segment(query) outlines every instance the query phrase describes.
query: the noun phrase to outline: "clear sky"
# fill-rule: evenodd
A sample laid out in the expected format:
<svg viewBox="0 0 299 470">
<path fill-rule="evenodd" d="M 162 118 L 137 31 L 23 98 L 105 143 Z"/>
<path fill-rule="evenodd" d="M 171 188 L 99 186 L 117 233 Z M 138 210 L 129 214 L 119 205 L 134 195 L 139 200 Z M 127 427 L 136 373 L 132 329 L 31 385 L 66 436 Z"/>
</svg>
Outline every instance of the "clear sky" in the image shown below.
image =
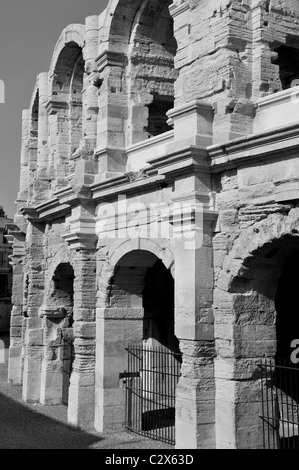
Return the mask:
<svg viewBox="0 0 299 470">
<path fill-rule="evenodd" d="M 39 73 L 48 71 L 54 48 L 62 30 L 70 23 L 84 23 L 87 16 L 100 14 L 107 5 L 109 0 L 0 0 L 0 79 L 4 81 L 6 87 L 5 103 L 0 103 L 0 202 L 9 217 L 13 217 L 16 210 L 14 203 L 18 192 L 19 181 L 21 138 L 21 123 L 22 109 L 28 109 L 36 78 Z"/>
</svg>

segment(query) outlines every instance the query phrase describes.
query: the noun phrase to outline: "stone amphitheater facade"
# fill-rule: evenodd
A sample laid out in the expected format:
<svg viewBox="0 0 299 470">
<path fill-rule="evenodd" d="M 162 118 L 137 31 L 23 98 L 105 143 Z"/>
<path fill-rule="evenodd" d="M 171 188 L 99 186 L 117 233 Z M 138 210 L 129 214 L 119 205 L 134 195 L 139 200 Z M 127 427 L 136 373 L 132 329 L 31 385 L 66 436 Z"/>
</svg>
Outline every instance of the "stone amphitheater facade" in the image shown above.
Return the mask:
<svg viewBox="0 0 299 470">
<path fill-rule="evenodd" d="M 298 336 L 298 318 L 291 317 L 296 305 L 296 287 L 287 276 L 294 274 L 299 244 L 299 91 L 299 4 L 297 0 L 163 0 L 110 0 L 105 12 L 86 18 L 85 24 L 71 24 L 60 34 L 48 72 L 38 75 L 29 109 L 23 112 L 23 124 L 20 185 L 13 228 L 9 231 L 13 239 L 13 285 L 9 382 L 22 385 L 24 401 L 47 404 L 68 403 L 68 421 L 78 427 L 100 431 L 121 429 L 124 421 L 124 386 L 118 375 L 126 369 L 125 347 L 129 344 L 158 344 L 182 354 L 181 374 L 176 390 L 176 448 L 262 448 L 261 400 L 259 366 L 261 358 L 288 354 L 291 338 Z M 68 347 L 75 351 L 70 364 L 63 358 Z M 281 305 L 284 294 L 290 299 L 287 312 Z M 69 367 L 70 381 L 66 380 L 62 368 Z M 285 320 L 290 329 L 278 330 Z M 279 288 L 284 281 L 290 289 Z"/>
</svg>

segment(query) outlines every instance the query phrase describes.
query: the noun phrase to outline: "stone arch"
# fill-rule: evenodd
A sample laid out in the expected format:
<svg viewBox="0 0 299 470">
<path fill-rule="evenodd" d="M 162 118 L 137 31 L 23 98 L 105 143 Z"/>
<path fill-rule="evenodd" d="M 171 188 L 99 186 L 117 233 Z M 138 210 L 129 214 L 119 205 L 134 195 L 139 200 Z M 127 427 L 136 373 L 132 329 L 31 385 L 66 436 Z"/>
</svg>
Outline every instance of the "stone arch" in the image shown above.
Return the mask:
<svg viewBox="0 0 299 470">
<path fill-rule="evenodd" d="M 215 297 L 215 320 L 219 325 L 223 324 L 224 319 L 227 314 L 232 314 L 232 329 L 229 338 L 221 338 L 221 334 L 218 335 L 218 352 L 220 356 L 225 354 L 226 341 L 230 340 L 230 354 L 238 358 L 260 358 L 264 356 L 275 357 L 277 350 L 277 322 L 276 301 L 277 289 L 284 269 L 289 259 L 299 248 L 299 211 L 296 207 L 287 214 L 277 213 L 270 215 L 265 219 L 244 230 L 236 241 L 231 251 L 224 260 L 223 267 L 216 280 Z M 220 326 L 220 330 L 224 327 Z"/>
<path fill-rule="evenodd" d="M 144 0 L 135 16 L 130 33 L 128 55 L 128 73 L 130 77 L 128 84 L 128 95 L 129 102 L 132 107 L 132 122 L 128 124 L 131 125 L 132 143 L 167 132 L 172 128 L 167 124 L 168 118 L 166 113 L 174 107 L 174 84 L 178 74 L 174 67 L 174 58 L 176 54 L 177 44 L 174 35 L 173 21 L 169 12 L 170 1 Z M 133 118 L 137 112 L 138 120 Z"/>
<path fill-rule="evenodd" d="M 40 310 L 40 315 L 43 319 L 43 325 L 45 341 L 44 348 L 44 355 L 42 363 L 41 390 L 41 402 L 44 404 L 68 403 L 70 380 L 74 358 L 74 351 L 73 342 L 74 338 L 73 331 L 74 285 L 75 273 L 72 264 L 68 262 L 61 261 L 51 268 L 52 275 L 48 281 L 44 303 Z"/>
<path fill-rule="evenodd" d="M 214 296 L 214 309 L 216 348 L 217 356 L 215 360 L 217 397 L 216 404 L 216 428 L 224 421 L 239 424 L 230 438 L 219 434 L 218 446 L 245 448 L 262 448 L 262 422 L 259 416 L 261 412 L 261 373 L 260 366 L 263 359 L 279 361 L 278 352 L 279 331 L 278 318 L 283 322 L 288 321 L 288 312 L 279 312 L 283 299 L 280 291 L 279 306 L 277 296 L 278 288 L 289 259 L 295 255 L 298 260 L 299 246 L 299 209 L 295 208 L 288 212 L 272 214 L 241 232 L 231 251 L 224 260 L 223 267 L 216 280 Z M 226 390 L 230 388 L 230 398 L 225 397 Z M 235 403 L 230 412 L 228 405 L 231 401 Z M 220 413 L 226 406 L 225 417 Z M 289 358 L 292 352 L 289 348 Z M 296 330 L 293 325 L 292 331 Z M 231 368 L 229 373 L 227 367 Z"/>
<path fill-rule="evenodd" d="M 173 266 L 174 261 L 174 257 L 173 248 L 169 241 L 156 240 L 152 240 L 147 238 L 138 238 L 134 240 L 132 239 L 118 242 L 111 247 L 108 254 L 108 257 L 112 266 L 115 266 L 122 256 L 134 250 L 141 250 L 148 251 L 157 256 L 165 265 L 168 270 Z"/>
<path fill-rule="evenodd" d="M 167 122 L 166 112 L 174 106 L 174 84 L 177 77 L 177 73 L 174 68 L 174 58 L 177 47 L 173 29 L 173 21 L 169 11 L 171 0 L 134 0 L 129 3 L 122 0 L 110 2 L 107 9 L 101 40 L 100 52 L 105 54 L 105 51 L 113 52 L 117 58 L 117 66 L 111 65 L 109 71 L 103 72 L 103 89 L 107 89 L 109 100 L 115 104 L 119 103 L 119 96 L 122 95 L 121 103 L 125 103 L 122 113 L 122 121 L 121 125 L 125 132 L 125 136 L 118 135 L 118 142 L 122 145 L 130 145 L 165 132 L 171 130 Z M 110 117 L 119 118 L 119 108 L 117 114 Z M 120 77 L 120 66 L 123 70 Z M 113 86 L 108 85 L 113 82 Z"/>
<path fill-rule="evenodd" d="M 175 267 L 174 262 L 174 249 L 170 241 L 154 240 L 143 238 L 138 238 L 134 240 L 131 239 L 115 242 L 110 248 L 105 255 L 106 260 L 102 266 L 99 274 L 98 291 L 98 298 L 102 307 L 107 303 L 107 295 L 109 295 L 109 285 L 114 272 L 115 267 L 120 259 L 129 252 L 136 250 L 141 250 L 150 252 L 163 262 L 166 268 L 169 269 L 174 278 L 174 271 Z"/>
<path fill-rule="evenodd" d="M 59 154 L 54 152 L 52 157 L 57 176 L 58 185 L 66 184 L 62 180 L 74 171 L 75 161 L 80 155 L 80 150 L 84 142 L 82 115 L 84 82 L 85 73 L 84 50 L 84 35 L 85 29 L 83 25 L 73 24 L 64 29 L 56 45 L 52 59 L 49 74 L 49 96 L 50 100 L 47 106 L 50 115 L 49 119 L 49 123 L 52 128 L 56 127 L 56 131 L 51 134 L 55 140 L 55 147 L 58 143 L 63 150 L 60 150 Z"/>
<path fill-rule="evenodd" d="M 106 251 L 105 256 L 106 260 L 101 271 L 98 285 L 97 302 L 97 343 L 96 366 L 96 406 L 98 410 L 96 414 L 96 429 L 100 431 L 107 428 L 115 429 L 123 424 L 125 407 L 123 391 L 119 385 L 119 373 L 126 368 L 126 358 L 124 350 L 129 344 L 140 344 L 144 342 L 150 346 L 164 347 L 176 354 L 179 350 L 179 344 L 174 335 L 174 307 L 171 315 L 159 309 L 159 304 L 150 302 L 154 299 L 153 290 L 157 285 L 157 281 L 160 277 L 167 281 L 162 283 L 164 288 L 170 288 L 165 294 L 171 296 L 174 304 L 174 281 L 170 271 L 173 266 L 173 256 L 169 241 L 156 241 L 145 239 L 118 241 Z M 161 314 L 165 313 L 164 319 L 168 326 L 167 331 L 158 331 L 161 321 Z M 110 400 L 98 399 L 106 395 L 109 390 L 109 397 L 114 397 L 114 407 L 109 406 Z"/>
<path fill-rule="evenodd" d="M 143 1 L 144 0 L 132 0 L 129 6 L 127 0 L 110 0 L 106 9 L 106 14 L 104 22 L 103 21 L 104 27 L 102 34 L 102 43 L 103 47 L 107 47 L 109 44 L 109 49 L 118 52 L 122 52 L 126 53 L 128 47 L 132 23 L 133 23 L 135 15 Z M 122 21 L 125 27 L 119 28 L 119 21 Z M 112 37 L 114 41 L 111 41 Z"/>
<path fill-rule="evenodd" d="M 34 111 L 34 107 L 36 107 L 38 103 L 39 88 L 39 84 L 38 79 L 35 84 L 33 92 L 31 98 L 30 102 L 29 111 L 30 115 L 32 115 Z"/>
<path fill-rule="evenodd" d="M 30 164 L 28 166 L 28 194 L 29 200 L 32 198 L 34 189 L 34 181 L 36 176 L 38 155 L 38 137 L 39 115 L 39 86 L 37 81 L 35 85 L 34 91 L 31 99 L 29 111 L 28 142 L 28 159 Z"/>
<path fill-rule="evenodd" d="M 84 25 L 78 24 L 71 24 L 64 29 L 61 34 L 56 44 L 52 58 L 49 73 L 50 81 L 55 73 L 55 69 L 59 60 L 64 49 L 68 47 L 69 44 L 73 44 L 82 50 L 84 46 L 84 37 L 85 29 Z"/>
<path fill-rule="evenodd" d="M 262 251 L 262 248 L 269 249 L 271 245 L 277 243 L 279 239 L 283 239 L 292 236 L 296 238 L 299 233 L 299 213 L 298 209 L 292 209 L 287 216 L 281 213 L 272 214 L 262 221 L 258 222 L 244 230 L 242 232 L 235 242 L 233 247 L 229 254 L 225 258 L 221 272 L 219 274 L 217 284 L 225 291 L 233 291 L 234 287 L 233 284 L 235 280 L 242 277 L 247 269 L 246 265 L 253 259 L 254 255 Z"/>
</svg>

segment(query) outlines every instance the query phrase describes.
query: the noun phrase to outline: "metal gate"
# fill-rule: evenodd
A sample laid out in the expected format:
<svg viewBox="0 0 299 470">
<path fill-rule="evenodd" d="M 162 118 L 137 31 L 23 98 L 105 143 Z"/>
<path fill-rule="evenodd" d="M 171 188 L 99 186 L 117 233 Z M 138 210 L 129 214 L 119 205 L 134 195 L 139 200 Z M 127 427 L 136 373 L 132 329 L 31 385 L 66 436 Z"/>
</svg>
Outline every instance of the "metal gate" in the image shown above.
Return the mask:
<svg viewBox="0 0 299 470">
<path fill-rule="evenodd" d="M 125 427 L 132 432 L 143 435 L 156 440 L 172 444 L 175 444 L 175 393 L 177 384 L 180 374 L 181 361 L 182 357 L 180 353 L 174 353 L 165 348 L 155 348 L 142 345 L 129 345 L 126 349 L 128 356 L 128 364 L 127 371 L 119 375 L 126 380 L 126 405 Z"/>
<path fill-rule="evenodd" d="M 262 412 L 260 416 L 263 421 L 263 445 L 264 449 L 299 449 L 299 367 L 291 363 L 281 361 L 278 363 L 273 360 L 268 360 L 264 359 L 260 365 L 261 375 Z"/>
</svg>

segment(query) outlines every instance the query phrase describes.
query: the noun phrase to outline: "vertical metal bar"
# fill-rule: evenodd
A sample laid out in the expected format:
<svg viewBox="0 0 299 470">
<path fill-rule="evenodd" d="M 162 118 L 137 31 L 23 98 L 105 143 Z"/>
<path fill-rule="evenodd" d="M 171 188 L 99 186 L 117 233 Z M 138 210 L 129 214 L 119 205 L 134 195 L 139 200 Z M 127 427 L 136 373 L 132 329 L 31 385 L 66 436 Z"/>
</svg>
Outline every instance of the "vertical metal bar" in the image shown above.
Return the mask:
<svg viewBox="0 0 299 470">
<path fill-rule="evenodd" d="M 135 349 L 136 349 L 135 362 L 135 366 L 134 370 L 135 374 L 134 382 L 135 412 L 135 426 L 138 431 L 139 431 L 139 425 L 140 421 L 139 414 L 139 400 L 140 402 L 138 391 L 138 383 L 140 379 L 138 378 L 139 366 L 139 348 L 136 344 Z"/>
<path fill-rule="evenodd" d="M 283 360 L 280 361 L 279 370 L 279 378 L 280 376 L 279 383 L 280 403 L 280 411 L 281 417 L 280 421 L 282 429 L 282 433 L 281 448 L 284 449 L 285 447 L 285 437 L 284 418 L 285 420 L 284 411 L 284 402 L 282 386 L 283 382 Z"/>
<path fill-rule="evenodd" d="M 128 397 L 127 403 L 128 423 L 128 427 L 131 428 L 132 428 L 132 385 L 131 380 L 128 376 L 127 381 L 127 399 Z M 128 373 L 132 372 L 131 371 L 131 349 L 129 345 L 128 350 Z"/>
<path fill-rule="evenodd" d="M 172 367 L 173 365 L 172 360 L 173 356 L 171 351 L 168 351 L 166 356 L 165 359 L 166 365 L 167 363 L 165 370 L 167 374 L 166 376 L 166 380 L 167 386 L 166 384 L 167 406 L 166 404 L 168 411 L 167 425 L 166 429 L 167 431 L 166 436 L 167 442 L 170 442 L 171 438 L 172 430 L 172 401 L 171 397 L 172 391 Z"/>
<path fill-rule="evenodd" d="M 135 430 L 138 430 L 137 424 L 136 409 L 136 403 L 135 384 L 136 379 L 133 375 L 132 380 L 132 404 L 133 422 L 133 426 Z M 137 353 L 136 349 L 136 345 L 132 345 L 133 350 L 132 361 L 132 373 L 135 374 L 136 370 L 136 353 Z"/>
<path fill-rule="evenodd" d="M 297 420 L 296 424 L 297 428 L 297 433 L 298 445 L 299 447 L 299 395 L 298 391 L 299 381 L 299 368 L 297 365 L 295 368 L 295 377 L 294 381 L 295 385 L 295 392 L 296 408 L 296 412 Z"/>
<path fill-rule="evenodd" d="M 174 400 L 175 380 L 175 357 L 173 352 L 170 356 L 170 375 L 171 373 L 170 380 L 171 388 L 170 392 L 171 396 L 170 403 L 171 410 L 173 410 L 174 406 Z M 171 414 L 171 420 L 169 428 L 169 438 L 171 442 L 173 440 L 173 436 L 174 426 L 173 416 Z"/>
<path fill-rule="evenodd" d="M 143 372 L 143 345 L 141 345 L 139 349 L 139 371 L 138 392 L 139 402 L 138 411 L 139 416 L 138 419 L 138 423 L 141 434 L 143 431 L 142 421 L 143 417 L 143 402 L 144 404 L 142 389 L 143 379 L 144 381 Z"/>
<path fill-rule="evenodd" d="M 164 382 L 164 393 L 163 397 L 164 409 L 165 409 L 164 414 L 164 437 L 165 441 L 169 441 L 170 428 L 169 423 L 170 404 L 170 400 L 171 376 L 171 372 L 170 351 L 168 350 L 164 350 L 163 362 Z"/>
<path fill-rule="evenodd" d="M 270 365 L 267 360 L 266 363 L 266 398 L 267 418 L 267 444 L 269 449 L 270 447 L 270 437 L 269 420 L 271 419 L 269 409 L 269 379 L 268 374 L 270 366 Z"/>
<path fill-rule="evenodd" d="M 292 440 L 293 446 L 291 447 L 294 447 L 295 441 L 295 426 L 294 407 L 294 401 L 293 386 L 293 382 L 295 374 L 294 375 L 295 370 L 294 369 L 290 367 L 289 372 L 290 391 L 291 405 L 291 416 L 290 420 L 292 421 Z"/>
<path fill-rule="evenodd" d="M 142 394 L 145 400 L 144 405 L 143 420 L 144 418 L 143 425 L 143 430 L 146 431 L 148 430 L 145 428 L 146 422 L 148 415 L 148 396 L 147 392 L 148 384 L 148 376 L 147 365 L 148 361 L 147 354 L 147 345 L 145 345 L 143 351 L 143 375 L 144 379 L 142 383 Z"/>
<path fill-rule="evenodd" d="M 286 367 L 286 362 L 284 359 L 283 361 L 282 376 L 283 380 L 282 387 L 281 385 L 282 393 L 283 409 L 285 410 L 286 414 L 286 416 L 284 416 L 284 421 L 286 428 L 286 439 L 287 439 L 285 444 L 288 449 L 289 441 L 289 401 L 287 383 L 287 379 L 288 371 Z M 284 401 L 285 398 L 285 403 Z"/>
<path fill-rule="evenodd" d="M 265 436 L 265 423 L 264 418 L 265 420 L 264 402 L 264 392 L 263 373 L 263 369 L 264 365 L 263 362 L 263 358 L 261 361 L 261 390 L 262 408 L 262 413 L 263 439 L 263 449 L 266 449 Z"/>
<path fill-rule="evenodd" d="M 270 367 L 271 387 L 271 430 L 272 444 L 272 448 L 271 445 L 271 441 L 270 444 L 270 448 L 276 449 L 276 426 L 277 422 L 276 420 L 275 399 L 274 380 L 275 368 L 275 364 L 273 364 L 273 359 L 270 359 Z M 274 372 L 273 374 L 273 370 L 274 368 Z"/>
<path fill-rule="evenodd" d="M 140 432 L 142 432 L 142 428 L 143 398 L 142 390 L 143 376 L 143 371 L 142 373 L 143 365 L 143 348 L 142 344 L 139 350 L 139 364 L 138 369 L 139 373 L 138 386 L 138 398 L 139 402 L 138 409 L 138 424 Z"/>
<path fill-rule="evenodd" d="M 159 407 L 162 411 L 161 430 L 163 442 L 167 439 L 167 378 L 166 372 L 167 374 L 166 355 L 165 349 L 160 349 L 159 354 L 159 369 L 160 377 L 159 384 L 160 382 L 159 392 L 159 396 L 160 396 L 159 400 L 161 404 Z"/>
<path fill-rule="evenodd" d="M 154 382 L 157 385 L 154 389 L 154 400 L 155 404 L 154 409 L 155 409 L 155 413 L 159 414 L 161 409 L 161 404 L 160 406 L 161 398 L 161 380 L 160 355 L 160 349 L 157 347 L 155 350 L 155 355 L 154 372 L 153 376 Z M 155 428 L 155 438 L 158 439 L 161 437 L 160 432 L 161 434 L 160 421 L 159 423 L 160 416 L 157 416 L 157 417 L 154 424 Z M 162 433 L 163 435 L 163 430 Z"/>
</svg>

